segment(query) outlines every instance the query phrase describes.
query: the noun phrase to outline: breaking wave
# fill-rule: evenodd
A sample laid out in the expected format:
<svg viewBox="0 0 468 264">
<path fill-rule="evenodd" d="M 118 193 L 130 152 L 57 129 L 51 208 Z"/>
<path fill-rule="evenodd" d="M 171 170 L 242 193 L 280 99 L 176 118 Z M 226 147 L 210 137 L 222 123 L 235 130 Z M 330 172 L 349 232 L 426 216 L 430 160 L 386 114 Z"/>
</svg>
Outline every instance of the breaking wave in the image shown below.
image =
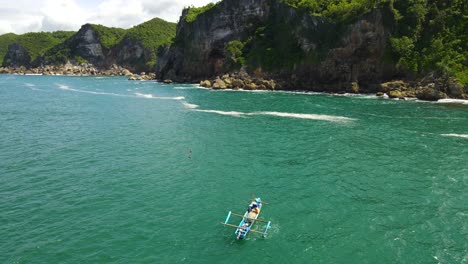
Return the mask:
<svg viewBox="0 0 468 264">
<path fill-rule="evenodd" d="M 246 113 L 233 111 L 227 111 L 209 110 L 204 110 L 198 109 L 194 111 L 201 112 L 210 113 L 214 113 L 222 115 L 227 115 L 237 117 L 242 117 L 240 116 L 246 115 Z"/>
<path fill-rule="evenodd" d="M 468 138 L 468 134 L 440 134 L 443 136 L 453 137 Z"/>
<path fill-rule="evenodd" d="M 183 100 L 186 98 L 182 96 L 174 97 L 157 97 L 150 94 L 135 93 L 135 96 L 122 94 L 113 93 L 99 92 L 83 90 L 75 89 L 63 84 L 57 84 L 57 87 L 63 90 L 72 91 L 82 93 L 92 94 L 99 95 L 107 95 L 120 97 L 139 98 L 157 99 L 164 100 Z"/>
<path fill-rule="evenodd" d="M 190 109 L 195 109 L 199 107 L 198 105 L 194 104 L 192 104 L 184 102 L 183 104 L 185 108 Z"/>
<path fill-rule="evenodd" d="M 191 108 L 195 110 L 193 111 L 208 113 L 216 113 L 216 114 L 232 116 L 237 117 L 262 115 L 265 116 L 274 116 L 281 117 L 298 119 L 319 120 L 334 122 L 346 122 L 355 121 L 356 119 L 340 116 L 323 115 L 315 114 L 290 113 L 278 112 L 255 112 L 249 113 L 234 111 L 230 111 L 208 110 L 197 109 Z M 191 105 L 185 103 L 183 105 Z M 188 108 L 190 107 L 185 106 Z"/>
<path fill-rule="evenodd" d="M 468 105 L 468 100 L 458 99 L 441 99 L 437 101 L 437 103 L 448 104 L 461 104 Z"/>
<path fill-rule="evenodd" d="M 136 93 L 134 94 L 138 97 L 149 98 L 154 98 L 152 94 L 144 94 L 140 93 Z"/>
<path fill-rule="evenodd" d="M 265 115 L 283 117 L 302 119 L 317 120 L 321 120 L 335 122 L 342 122 L 353 121 L 356 119 L 346 117 L 338 116 L 325 115 L 313 114 L 288 113 L 281 112 L 256 112 L 249 115 Z"/>
</svg>

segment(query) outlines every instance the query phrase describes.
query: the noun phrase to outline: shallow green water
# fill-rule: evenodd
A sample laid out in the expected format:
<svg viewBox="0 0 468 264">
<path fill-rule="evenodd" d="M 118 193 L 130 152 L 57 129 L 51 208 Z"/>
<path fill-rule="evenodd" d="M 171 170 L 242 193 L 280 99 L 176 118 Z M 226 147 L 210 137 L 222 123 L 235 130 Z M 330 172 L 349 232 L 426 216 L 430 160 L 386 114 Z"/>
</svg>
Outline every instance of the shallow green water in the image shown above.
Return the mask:
<svg viewBox="0 0 468 264">
<path fill-rule="evenodd" d="M 214 91 L 196 88 L 192 85 L 163 85 L 150 82 L 129 82 L 122 78 L 20 76 L 0 75 L 0 263 L 468 263 L 468 206 L 467 201 L 468 161 L 468 107 L 384 100 L 364 96 L 350 97 L 295 93 Z M 236 241 L 232 229 L 220 225 L 229 210 L 240 213 L 246 209 L 252 192 L 267 202 L 260 216 L 273 222 L 272 228 L 266 240 L 254 234 L 247 241 Z"/>
</svg>

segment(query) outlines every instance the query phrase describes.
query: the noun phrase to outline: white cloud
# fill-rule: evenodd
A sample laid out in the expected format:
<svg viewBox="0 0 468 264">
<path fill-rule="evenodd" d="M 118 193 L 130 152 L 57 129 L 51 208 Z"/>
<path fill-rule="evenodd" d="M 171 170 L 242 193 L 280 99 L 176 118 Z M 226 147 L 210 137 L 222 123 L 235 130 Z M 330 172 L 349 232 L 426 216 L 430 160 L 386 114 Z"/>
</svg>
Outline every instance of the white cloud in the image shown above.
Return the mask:
<svg viewBox="0 0 468 264">
<path fill-rule="evenodd" d="M 0 0 L 0 34 L 11 32 L 19 34 L 27 32 L 67 30 L 78 30 L 80 26 L 86 23 L 93 23 L 100 24 L 111 27 L 117 27 L 128 28 L 149 20 L 155 17 L 159 17 L 168 21 L 175 22 L 179 19 L 182 9 L 187 6 L 201 6 L 220 0 L 105 0 L 96 1 L 84 0 L 44 0 L 40 1 L 36 0 Z"/>
</svg>

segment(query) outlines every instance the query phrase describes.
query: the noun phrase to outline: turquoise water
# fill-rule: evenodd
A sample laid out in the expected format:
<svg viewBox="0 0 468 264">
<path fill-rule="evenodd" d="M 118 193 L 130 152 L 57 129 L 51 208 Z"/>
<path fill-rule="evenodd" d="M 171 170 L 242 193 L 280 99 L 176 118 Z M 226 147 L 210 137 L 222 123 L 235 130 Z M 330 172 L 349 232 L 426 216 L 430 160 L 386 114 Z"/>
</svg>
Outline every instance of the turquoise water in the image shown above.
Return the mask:
<svg viewBox="0 0 468 264">
<path fill-rule="evenodd" d="M 317 94 L 219 91 L 200 89 L 192 85 L 164 85 L 151 82 L 129 82 L 122 78 L 114 78 L 0 75 L 0 263 L 420 263 L 468 263 L 468 191 L 468 108 L 463 106 L 384 100 L 369 96 L 343 97 Z M 267 201 L 259 217 L 272 221 L 272 227 L 266 240 L 252 233 L 247 241 L 236 241 L 232 229 L 219 224 L 230 210 L 239 213 L 244 212 L 253 194 Z"/>
</svg>

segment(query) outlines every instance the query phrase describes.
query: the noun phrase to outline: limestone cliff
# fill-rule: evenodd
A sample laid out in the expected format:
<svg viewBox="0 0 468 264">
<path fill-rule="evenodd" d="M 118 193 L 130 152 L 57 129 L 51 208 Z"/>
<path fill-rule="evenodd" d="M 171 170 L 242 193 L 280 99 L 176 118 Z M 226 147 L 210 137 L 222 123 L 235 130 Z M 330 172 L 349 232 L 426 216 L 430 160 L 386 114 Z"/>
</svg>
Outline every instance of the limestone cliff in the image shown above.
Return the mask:
<svg viewBox="0 0 468 264">
<path fill-rule="evenodd" d="M 18 67 L 22 66 L 29 67 L 29 66 L 31 62 L 31 57 L 28 52 L 24 47 L 17 43 L 14 43 L 10 45 L 9 44 L 8 49 L 3 61 L 3 66 L 6 67 Z"/>
<path fill-rule="evenodd" d="M 377 9 L 347 24 L 333 22 L 320 17 L 316 17 L 281 3 L 276 0 L 225 0 L 200 15 L 193 22 L 186 22 L 187 9 L 183 12 L 178 25 L 175 43 L 160 53 L 156 69 L 158 76 L 164 79 L 171 79 L 179 81 L 195 81 L 238 70 L 232 62 L 232 56 L 227 48 L 231 41 L 237 40 L 242 43 L 242 55 L 246 60 L 243 68 L 251 73 L 286 80 L 286 88 L 304 89 L 335 90 L 340 91 L 352 88 L 351 82 L 359 83 L 362 89 L 375 90 L 374 84 L 390 78 L 397 73 L 393 66 L 383 62 L 389 35 L 388 26 L 392 21 L 385 21 L 386 11 Z"/>
</svg>

